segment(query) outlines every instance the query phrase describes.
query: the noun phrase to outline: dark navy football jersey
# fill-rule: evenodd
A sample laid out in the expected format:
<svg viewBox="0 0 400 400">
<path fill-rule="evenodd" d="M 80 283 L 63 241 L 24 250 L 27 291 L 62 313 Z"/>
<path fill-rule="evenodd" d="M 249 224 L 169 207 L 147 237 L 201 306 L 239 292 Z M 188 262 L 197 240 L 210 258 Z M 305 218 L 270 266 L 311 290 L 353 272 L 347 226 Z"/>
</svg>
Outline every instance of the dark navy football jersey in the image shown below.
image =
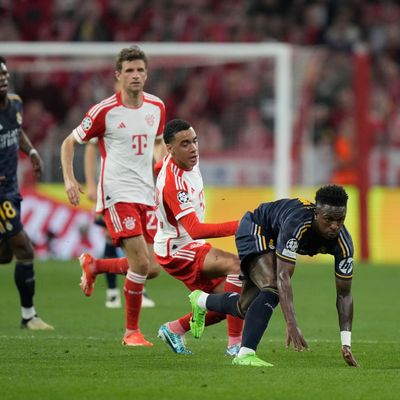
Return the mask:
<svg viewBox="0 0 400 400">
<path fill-rule="evenodd" d="M 275 250 L 276 256 L 288 262 L 295 263 L 297 254 L 312 256 L 319 254 L 330 254 L 334 256 L 335 260 L 335 268 L 336 276 L 343 279 L 348 279 L 352 277 L 353 265 L 353 255 L 354 251 L 351 236 L 344 225 L 341 230 L 338 237 L 334 239 L 326 239 L 317 234 L 312 228 L 312 224 L 314 216 L 315 204 L 302 199 L 285 199 L 267 203 L 263 203 L 250 215 L 253 223 L 253 236 L 257 239 L 257 249 L 261 252 L 269 250 Z"/>
<path fill-rule="evenodd" d="M 20 132 L 22 124 L 22 100 L 18 95 L 12 94 L 8 94 L 8 104 L 6 109 L 0 109 L 0 198 L 5 197 L 14 197 L 19 196 L 17 173 L 19 142 Z"/>
</svg>

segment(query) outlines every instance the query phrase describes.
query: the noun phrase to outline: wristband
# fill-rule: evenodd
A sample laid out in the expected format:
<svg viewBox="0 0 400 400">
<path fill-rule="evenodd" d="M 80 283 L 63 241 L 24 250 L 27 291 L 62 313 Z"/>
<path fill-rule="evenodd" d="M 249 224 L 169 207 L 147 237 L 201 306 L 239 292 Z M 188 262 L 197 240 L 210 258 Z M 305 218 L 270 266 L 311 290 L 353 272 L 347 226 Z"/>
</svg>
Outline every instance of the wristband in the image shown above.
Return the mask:
<svg viewBox="0 0 400 400">
<path fill-rule="evenodd" d="M 342 331 L 340 332 L 341 340 L 341 344 L 342 346 L 347 345 L 345 346 L 351 347 L 351 331 Z"/>
<path fill-rule="evenodd" d="M 33 155 L 38 155 L 38 153 L 36 149 L 34 148 L 32 148 L 29 152 L 29 156 L 31 157 Z"/>
</svg>

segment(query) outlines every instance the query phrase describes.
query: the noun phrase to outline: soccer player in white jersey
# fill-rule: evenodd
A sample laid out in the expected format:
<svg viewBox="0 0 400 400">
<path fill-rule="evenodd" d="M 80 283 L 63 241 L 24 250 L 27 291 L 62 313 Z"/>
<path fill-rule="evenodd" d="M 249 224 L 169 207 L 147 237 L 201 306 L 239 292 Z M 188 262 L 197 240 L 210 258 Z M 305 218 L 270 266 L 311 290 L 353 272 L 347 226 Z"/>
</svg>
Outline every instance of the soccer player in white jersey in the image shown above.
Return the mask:
<svg viewBox="0 0 400 400">
<path fill-rule="evenodd" d="M 74 174 L 73 163 L 76 144 L 86 142 L 97 136 L 101 159 L 101 170 L 99 179 L 96 212 L 102 213 L 114 245 L 121 246 L 127 256 L 129 267 L 125 280 L 124 289 L 126 304 L 126 329 L 122 344 L 130 346 L 152 346 L 152 343 L 146 340 L 139 329 L 139 321 L 143 288 L 153 257 L 152 245 L 155 229 L 153 162 L 159 161 L 165 153 L 165 146 L 162 140 L 165 120 L 165 107 L 160 99 L 143 91 L 147 76 L 147 56 L 138 46 L 121 49 L 117 58 L 115 75 L 118 82 L 120 91 L 91 108 L 81 123 L 64 141 L 61 147 L 61 158 L 65 187 L 68 198 L 72 205 L 79 205 L 80 195 L 83 191 Z M 80 259 L 83 271 L 81 282 L 81 288 L 85 295 L 90 296 L 93 291 L 94 280 L 89 270 L 93 257 L 84 253 Z"/>
</svg>

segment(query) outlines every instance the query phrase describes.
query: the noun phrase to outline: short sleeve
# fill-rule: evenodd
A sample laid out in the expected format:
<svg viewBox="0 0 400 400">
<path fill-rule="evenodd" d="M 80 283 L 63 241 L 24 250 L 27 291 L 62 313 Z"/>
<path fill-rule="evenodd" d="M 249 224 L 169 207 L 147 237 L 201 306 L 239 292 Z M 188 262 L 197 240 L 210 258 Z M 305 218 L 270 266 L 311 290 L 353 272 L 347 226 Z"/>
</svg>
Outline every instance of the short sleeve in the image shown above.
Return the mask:
<svg viewBox="0 0 400 400">
<path fill-rule="evenodd" d="M 101 112 L 95 115 L 94 116 L 90 109 L 82 121 L 79 126 L 74 129 L 73 132 L 75 138 L 79 143 L 83 143 L 88 141 L 94 138 L 104 135 L 105 129 L 105 112 Z"/>
<path fill-rule="evenodd" d="M 173 214 L 176 220 L 178 220 L 184 216 L 189 214 L 195 211 L 190 194 L 188 188 L 187 183 L 179 176 L 172 176 L 170 175 L 167 179 L 164 189 L 163 198 L 164 201 Z M 174 181 L 171 180 L 174 178 Z"/>
<path fill-rule="evenodd" d="M 277 238 L 276 251 L 276 255 L 280 258 L 287 262 L 295 263 L 297 258 L 297 251 L 299 244 L 298 236 L 296 233 L 298 230 L 298 223 L 295 224 L 288 219 L 282 225 Z"/>
<path fill-rule="evenodd" d="M 351 279 L 353 275 L 354 261 L 354 249 L 352 240 L 350 235 L 344 226 L 339 233 L 338 242 L 334 250 L 335 264 L 335 274 L 337 278 L 346 280 L 347 279 Z"/>
</svg>

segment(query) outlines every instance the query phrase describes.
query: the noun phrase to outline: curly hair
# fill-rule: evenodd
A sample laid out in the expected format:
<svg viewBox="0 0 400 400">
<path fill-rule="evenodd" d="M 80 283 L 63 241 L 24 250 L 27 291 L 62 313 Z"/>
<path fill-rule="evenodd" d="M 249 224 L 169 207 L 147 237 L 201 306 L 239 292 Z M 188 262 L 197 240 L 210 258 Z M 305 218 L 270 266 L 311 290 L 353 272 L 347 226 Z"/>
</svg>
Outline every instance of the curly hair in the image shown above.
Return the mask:
<svg viewBox="0 0 400 400">
<path fill-rule="evenodd" d="M 172 142 L 176 134 L 177 133 L 191 128 L 191 124 L 185 120 L 181 119 L 174 119 L 170 121 L 165 125 L 163 136 L 163 138 L 165 143 L 168 144 Z"/>
<path fill-rule="evenodd" d="M 342 186 L 335 185 L 327 185 L 320 188 L 316 193 L 315 200 L 317 205 L 329 205 L 333 206 L 344 207 L 347 205 L 348 195 Z"/>
</svg>

